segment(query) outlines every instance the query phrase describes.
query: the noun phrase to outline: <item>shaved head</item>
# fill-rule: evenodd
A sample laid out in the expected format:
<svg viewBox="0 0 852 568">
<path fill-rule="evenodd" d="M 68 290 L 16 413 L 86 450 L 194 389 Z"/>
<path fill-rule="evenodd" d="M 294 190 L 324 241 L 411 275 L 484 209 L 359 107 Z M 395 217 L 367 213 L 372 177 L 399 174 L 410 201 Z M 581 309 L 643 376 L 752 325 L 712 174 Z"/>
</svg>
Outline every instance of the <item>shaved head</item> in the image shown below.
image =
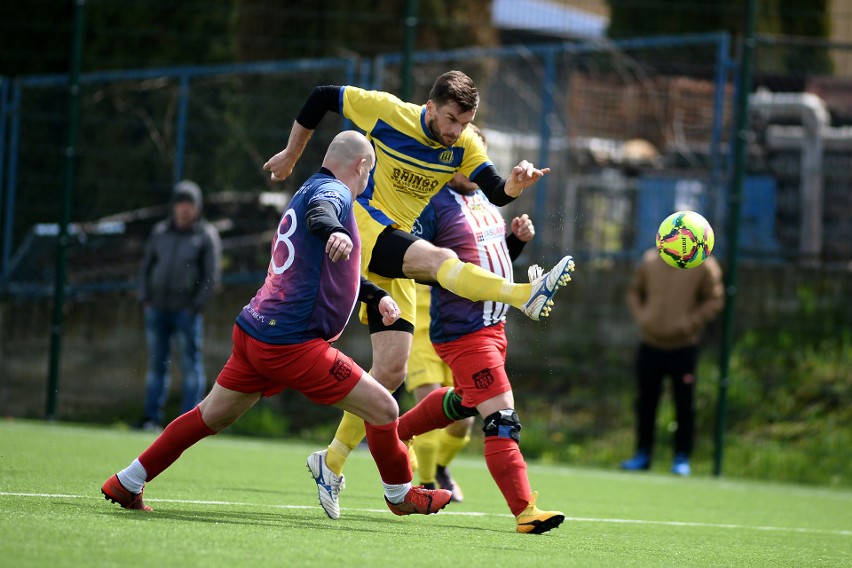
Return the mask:
<svg viewBox="0 0 852 568">
<path fill-rule="evenodd" d="M 374 152 L 371 145 L 365 136 L 353 130 L 349 130 L 338 133 L 330 144 L 328 148 L 323 162 L 323 166 L 334 171 L 333 165 L 344 165 L 360 159 L 365 159 L 372 164 L 374 160 Z"/>
<path fill-rule="evenodd" d="M 371 144 L 363 134 L 353 130 L 349 130 L 338 133 L 328 147 L 322 166 L 332 172 L 336 178 L 343 182 L 353 191 L 354 195 L 358 195 L 365 189 L 370 172 L 375 164 L 375 153 Z"/>
</svg>

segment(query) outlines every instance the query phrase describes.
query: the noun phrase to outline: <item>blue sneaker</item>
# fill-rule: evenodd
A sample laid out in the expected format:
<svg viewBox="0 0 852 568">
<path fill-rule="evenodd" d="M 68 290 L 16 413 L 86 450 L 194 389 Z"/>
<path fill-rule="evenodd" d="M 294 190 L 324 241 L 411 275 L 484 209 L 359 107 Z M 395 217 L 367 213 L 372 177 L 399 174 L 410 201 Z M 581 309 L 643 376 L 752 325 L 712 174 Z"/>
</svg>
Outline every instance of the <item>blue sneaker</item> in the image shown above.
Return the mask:
<svg viewBox="0 0 852 568">
<path fill-rule="evenodd" d="M 638 450 L 634 456 L 627 460 L 621 463 L 621 469 L 631 471 L 649 470 L 651 463 L 649 452 L 642 450 Z"/>
<path fill-rule="evenodd" d="M 329 518 L 334 519 L 340 519 L 340 509 L 338 497 L 341 490 L 345 488 L 345 479 L 343 475 L 338 476 L 329 469 L 326 463 L 327 450 L 316 451 L 307 458 L 307 467 L 311 475 L 316 482 L 320 504 Z"/>
<path fill-rule="evenodd" d="M 675 455 L 671 471 L 676 475 L 683 476 L 689 476 L 691 473 L 691 468 L 689 459 L 687 455 L 681 453 Z"/>
<path fill-rule="evenodd" d="M 548 273 L 543 273 L 543 269 L 537 265 L 530 266 L 528 273 L 532 288 L 529 300 L 523 305 L 522 310 L 530 319 L 537 321 L 549 315 L 554 302 L 553 298 L 558 290 L 571 281 L 571 275 L 575 267 L 572 256 L 565 256 Z"/>
</svg>

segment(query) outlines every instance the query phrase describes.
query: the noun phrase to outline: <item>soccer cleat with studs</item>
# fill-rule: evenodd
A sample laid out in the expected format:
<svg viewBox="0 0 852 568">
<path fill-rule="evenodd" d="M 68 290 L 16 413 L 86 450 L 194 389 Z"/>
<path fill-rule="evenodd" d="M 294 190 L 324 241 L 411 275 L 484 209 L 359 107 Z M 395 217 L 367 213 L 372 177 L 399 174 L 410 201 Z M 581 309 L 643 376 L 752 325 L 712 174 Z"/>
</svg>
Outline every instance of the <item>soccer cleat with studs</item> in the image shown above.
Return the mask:
<svg viewBox="0 0 852 568">
<path fill-rule="evenodd" d="M 320 504 L 329 518 L 334 519 L 340 519 L 340 510 L 338 497 L 341 490 L 345 488 L 345 480 L 343 475 L 338 476 L 328 468 L 326 462 L 327 450 L 321 450 L 310 455 L 307 460 L 307 468 L 316 482 Z"/>
<path fill-rule="evenodd" d="M 452 492 L 442 489 L 429 490 L 421 486 L 416 486 L 411 488 L 400 503 L 391 503 L 385 496 L 385 500 L 388 507 L 395 515 L 401 516 L 415 514 L 435 514 L 446 506 L 450 501 L 452 497 Z"/>
<path fill-rule="evenodd" d="M 147 506 L 143 501 L 142 494 L 144 489 L 137 494 L 129 492 L 121 483 L 117 475 L 113 475 L 104 482 L 101 489 L 105 499 L 118 504 L 123 508 L 128 509 L 148 511 L 154 511 L 151 507 Z"/>
<path fill-rule="evenodd" d="M 523 305 L 522 310 L 529 318 L 537 321 L 548 316 L 554 303 L 553 298 L 558 290 L 571 281 L 571 274 L 574 270 L 575 266 L 572 256 L 564 256 L 546 275 L 538 265 L 533 265 L 529 268 L 528 273 L 532 288 L 529 300 Z"/>
<path fill-rule="evenodd" d="M 536 501 L 538 496 L 538 492 L 534 492 L 530 495 L 528 506 L 516 517 L 517 527 L 517 532 L 529 534 L 541 534 L 557 527 L 564 521 L 564 513 L 557 511 L 542 511 L 536 507 Z"/>
</svg>

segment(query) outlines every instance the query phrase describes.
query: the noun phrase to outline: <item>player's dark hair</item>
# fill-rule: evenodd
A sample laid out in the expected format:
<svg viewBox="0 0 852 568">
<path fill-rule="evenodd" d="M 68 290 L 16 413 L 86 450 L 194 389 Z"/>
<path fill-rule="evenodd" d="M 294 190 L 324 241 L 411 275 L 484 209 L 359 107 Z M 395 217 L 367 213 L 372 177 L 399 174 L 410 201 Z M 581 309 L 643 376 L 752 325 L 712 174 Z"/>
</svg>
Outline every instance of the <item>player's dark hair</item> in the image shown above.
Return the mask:
<svg viewBox="0 0 852 568">
<path fill-rule="evenodd" d="M 463 113 L 478 109 L 479 99 L 478 91 L 472 79 L 461 71 L 453 70 L 445 73 L 439 76 L 434 83 L 429 95 L 429 99 L 433 101 L 439 107 L 451 102 L 455 102 Z"/>
</svg>

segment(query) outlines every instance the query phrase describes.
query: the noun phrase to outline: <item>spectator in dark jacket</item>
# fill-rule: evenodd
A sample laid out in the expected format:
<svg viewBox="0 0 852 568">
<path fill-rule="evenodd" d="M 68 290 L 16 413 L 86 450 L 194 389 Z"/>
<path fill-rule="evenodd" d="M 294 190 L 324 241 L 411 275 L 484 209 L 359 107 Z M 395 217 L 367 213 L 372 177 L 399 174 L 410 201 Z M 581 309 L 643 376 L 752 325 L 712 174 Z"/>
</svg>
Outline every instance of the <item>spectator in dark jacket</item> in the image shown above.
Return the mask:
<svg viewBox="0 0 852 568">
<path fill-rule="evenodd" d="M 203 194 L 195 182 L 184 180 L 174 187 L 171 216 L 155 225 L 147 242 L 141 269 L 139 295 L 144 308 L 148 357 L 144 414 L 139 427 L 148 430 L 159 430 L 163 421 L 164 406 L 168 397 L 172 339 L 176 337 L 182 373 L 183 393 L 180 414 L 189 411 L 201 401 L 206 391 L 206 380 L 202 360 L 203 322 L 202 311 L 212 297 L 220 279 L 221 244 L 217 230 L 201 216 Z"/>
</svg>

